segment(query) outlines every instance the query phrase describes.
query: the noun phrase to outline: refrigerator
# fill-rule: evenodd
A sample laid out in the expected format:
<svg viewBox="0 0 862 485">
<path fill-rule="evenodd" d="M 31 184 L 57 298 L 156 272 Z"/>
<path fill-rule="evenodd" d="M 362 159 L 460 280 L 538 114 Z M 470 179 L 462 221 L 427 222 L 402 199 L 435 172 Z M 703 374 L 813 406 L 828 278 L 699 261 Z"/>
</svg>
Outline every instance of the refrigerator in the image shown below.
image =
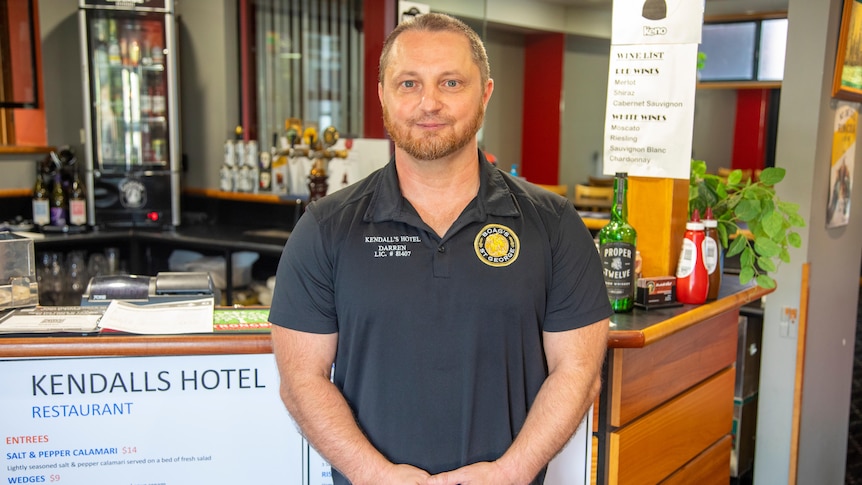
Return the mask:
<svg viewBox="0 0 862 485">
<path fill-rule="evenodd" d="M 171 228 L 180 224 L 180 188 L 181 160 L 178 88 L 177 29 L 174 0 L 80 0 L 78 16 L 82 57 L 86 175 L 88 223 L 95 227 Z"/>
</svg>

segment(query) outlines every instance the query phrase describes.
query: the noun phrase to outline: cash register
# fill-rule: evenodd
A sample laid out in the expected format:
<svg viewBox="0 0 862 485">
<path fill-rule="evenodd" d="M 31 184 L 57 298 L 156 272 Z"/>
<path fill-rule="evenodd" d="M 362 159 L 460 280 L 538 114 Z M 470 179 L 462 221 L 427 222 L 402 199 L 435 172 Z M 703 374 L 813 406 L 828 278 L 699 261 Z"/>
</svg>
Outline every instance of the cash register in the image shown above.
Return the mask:
<svg viewBox="0 0 862 485">
<path fill-rule="evenodd" d="M 151 304 L 173 302 L 206 298 L 216 298 L 216 293 L 211 276 L 208 272 L 160 272 L 155 276 L 127 275 L 99 275 L 91 278 L 82 296 L 81 306 L 109 305 L 112 300 L 121 300 L 137 304 Z"/>
</svg>

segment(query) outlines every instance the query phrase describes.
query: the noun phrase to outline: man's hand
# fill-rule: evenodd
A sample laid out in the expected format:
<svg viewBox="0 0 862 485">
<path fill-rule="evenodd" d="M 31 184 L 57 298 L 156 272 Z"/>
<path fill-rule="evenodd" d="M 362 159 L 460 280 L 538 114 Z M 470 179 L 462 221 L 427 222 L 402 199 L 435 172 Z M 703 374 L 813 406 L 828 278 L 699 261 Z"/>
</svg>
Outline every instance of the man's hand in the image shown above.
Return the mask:
<svg viewBox="0 0 862 485">
<path fill-rule="evenodd" d="M 518 477 L 510 476 L 498 462 L 479 462 L 459 468 L 455 470 L 434 475 L 427 480 L 426 485 L 518 485 L 529 482 L 532 478 L 527 478 L 525 482 L 520 482 Z"/>
<path fill-rule="evenodd" d="M 377 476 L 366 482 L 370 485 L 425 485 L 430 474 L 423 470 L 414 466 L 405 464 L 393 464 L 388 466 Z"/>
</svg>

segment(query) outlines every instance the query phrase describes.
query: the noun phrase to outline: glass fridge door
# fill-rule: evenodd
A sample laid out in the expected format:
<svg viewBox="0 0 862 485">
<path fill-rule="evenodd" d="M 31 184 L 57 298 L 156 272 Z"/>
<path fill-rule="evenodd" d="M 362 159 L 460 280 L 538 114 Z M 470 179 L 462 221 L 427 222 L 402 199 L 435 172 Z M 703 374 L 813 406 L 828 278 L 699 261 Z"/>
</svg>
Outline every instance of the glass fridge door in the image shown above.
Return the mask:
<svg viewBox="0 0 862 485">
<path fill-rule="evenodd" d="M 164 16 L 156 14 L 126 13 L 92 10 L 88 14 L 90 66 L 90 91 L 93 102 L 91 116 L 94 153 L 94 168 L 106 172 L 129 172 L 167 169 L 169 165 L 167 100 L 168 80 L 165 65 L 165 39 Z"/>
</svg>

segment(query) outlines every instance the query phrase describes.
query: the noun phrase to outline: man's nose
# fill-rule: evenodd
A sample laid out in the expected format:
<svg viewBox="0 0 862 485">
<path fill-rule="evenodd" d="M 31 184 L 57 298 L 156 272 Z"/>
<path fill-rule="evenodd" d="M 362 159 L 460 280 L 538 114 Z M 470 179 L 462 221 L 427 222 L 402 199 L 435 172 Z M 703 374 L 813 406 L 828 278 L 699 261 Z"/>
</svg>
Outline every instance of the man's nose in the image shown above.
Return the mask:
<svg viewBox="0 0 862 485">
<path fill-rule="evenodd" d="M 439 96 L 439 92 L 433 87 L 423 89 L 420 104 L 421 108 L 428 111 L 435 111 L 440 109 L 441 104 Z"/>
</svg>

